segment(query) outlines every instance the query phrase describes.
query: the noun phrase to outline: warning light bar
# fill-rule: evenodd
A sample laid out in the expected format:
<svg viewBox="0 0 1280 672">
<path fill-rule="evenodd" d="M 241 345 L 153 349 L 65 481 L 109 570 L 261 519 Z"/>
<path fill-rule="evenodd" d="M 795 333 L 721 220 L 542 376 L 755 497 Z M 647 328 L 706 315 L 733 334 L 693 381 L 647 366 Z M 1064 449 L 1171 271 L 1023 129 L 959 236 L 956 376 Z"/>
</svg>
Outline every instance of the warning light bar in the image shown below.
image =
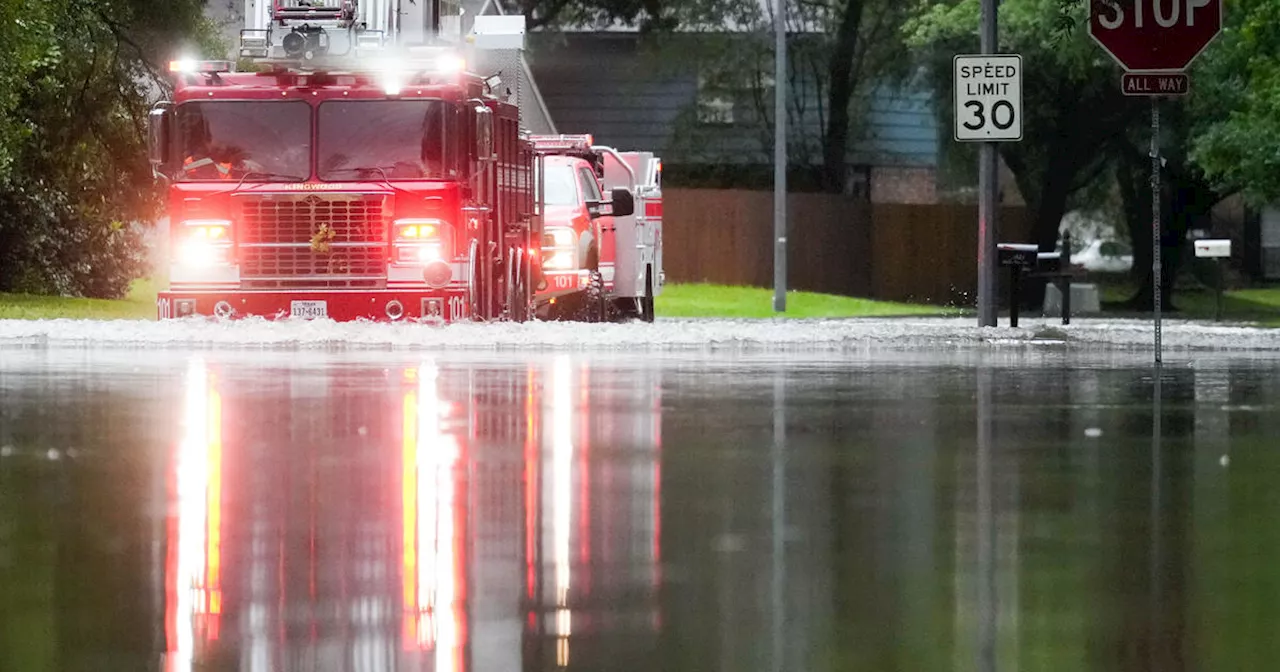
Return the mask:
<svg viewBox="0 0 1280 672">
<path fill-rule="evenodd" d="M 204 60 L 204 61 L 189 59 L 171 61 L 169 64 L 169 71 L 175 73 L 189 74 L 200 73 L 219 73 L 230 72 L 232 68 L 231 62 L 226 60 Z"/>
<path fill-rule="evenodd" d="M 535 151 L 570 151 L 593 152 L 594 139 L 592 135 L 588 134 L 570 135 L 563 134 L 559 135 L 534 135 L 530 137 Z"/>
</svg>

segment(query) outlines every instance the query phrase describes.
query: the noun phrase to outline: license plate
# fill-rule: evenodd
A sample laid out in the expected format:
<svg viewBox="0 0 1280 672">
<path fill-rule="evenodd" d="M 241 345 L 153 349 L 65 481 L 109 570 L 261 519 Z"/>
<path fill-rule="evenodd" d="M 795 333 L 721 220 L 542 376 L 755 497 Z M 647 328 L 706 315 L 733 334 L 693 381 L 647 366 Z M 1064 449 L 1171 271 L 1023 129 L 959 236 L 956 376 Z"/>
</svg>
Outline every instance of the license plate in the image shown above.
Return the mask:
<svg viewBox="0 0 1280 672">
<path fill-rule="evenodd" d="M 327 316 L 327 301 L 291 301 L 291 317 L 307 319 L 323 318 Z"/>
</svg>

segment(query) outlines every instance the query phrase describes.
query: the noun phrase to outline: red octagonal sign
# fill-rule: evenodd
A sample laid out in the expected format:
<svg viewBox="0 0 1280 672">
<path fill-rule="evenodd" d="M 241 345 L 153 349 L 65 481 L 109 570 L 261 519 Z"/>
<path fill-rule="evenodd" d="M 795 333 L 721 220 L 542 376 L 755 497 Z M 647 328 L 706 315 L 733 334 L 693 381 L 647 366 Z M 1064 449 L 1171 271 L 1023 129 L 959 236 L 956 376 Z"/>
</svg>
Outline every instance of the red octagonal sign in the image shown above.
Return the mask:
<svg viewBox="0 0 1280 672">
<path fill-rule="evenodd" d="M 1089 33 L 1112 57 L 1129 71 L 1176 71 L 1185 69 L 1222 30 L 1223 16 L 1221 0 L 1090 0 Z"/>
</svg>

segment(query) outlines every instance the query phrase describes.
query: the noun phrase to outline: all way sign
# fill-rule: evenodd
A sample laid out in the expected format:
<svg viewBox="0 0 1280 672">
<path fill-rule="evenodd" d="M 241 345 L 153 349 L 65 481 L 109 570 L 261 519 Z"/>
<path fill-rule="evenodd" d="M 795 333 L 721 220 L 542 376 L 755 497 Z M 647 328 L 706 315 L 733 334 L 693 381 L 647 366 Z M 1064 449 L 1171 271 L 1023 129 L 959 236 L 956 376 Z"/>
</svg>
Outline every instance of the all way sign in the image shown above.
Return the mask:
<svg viewBox="0 0 1280 672">
<path fill-rule="evenodd" d="M 1022 78 L 1022 63 L 1020 55 L 1012 54 L 994 55 L 957 55 L 954 59 L 955 123 L 955 140 L 960 141 L 974 141 L 985 142 L 1021 140 L 1023 135 L 1021 86 Z"/>
<path fill-rule="evenodd" d="M 1127 72 L 1122 75 L 1122 90 L 1125 95 L 1134 96 L 1172 96 L 1185 95 L 1189 89 L 1189 76 L 1183 73 Z"/>
</svg>

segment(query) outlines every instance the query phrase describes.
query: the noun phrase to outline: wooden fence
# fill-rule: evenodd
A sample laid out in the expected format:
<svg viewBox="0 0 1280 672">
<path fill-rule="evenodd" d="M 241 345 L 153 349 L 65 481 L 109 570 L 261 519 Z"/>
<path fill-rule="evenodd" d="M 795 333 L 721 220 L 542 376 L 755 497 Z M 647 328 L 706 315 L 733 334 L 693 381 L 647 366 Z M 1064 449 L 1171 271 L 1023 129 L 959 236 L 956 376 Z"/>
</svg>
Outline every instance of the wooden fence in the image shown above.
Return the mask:
<svg viewBox="0 0 1280 672">
<path fill-rule="evenodd" d="M 977 206 L 948 204 L 914 205 L 858 203 L 836 194 L 789 194 L 788 203 L 788 288 L 890 300 L 972 305 L 976 294 Z M 669 189 L 664 191 L 664 265 L 668 282 L 708 282 L 765 287 L 773 284 L 772 193 L 740 190 Z M 1000 242 L 1029 242 L 1023 208 L 1004 208 L 1001 215 Z"/>
</svg>

